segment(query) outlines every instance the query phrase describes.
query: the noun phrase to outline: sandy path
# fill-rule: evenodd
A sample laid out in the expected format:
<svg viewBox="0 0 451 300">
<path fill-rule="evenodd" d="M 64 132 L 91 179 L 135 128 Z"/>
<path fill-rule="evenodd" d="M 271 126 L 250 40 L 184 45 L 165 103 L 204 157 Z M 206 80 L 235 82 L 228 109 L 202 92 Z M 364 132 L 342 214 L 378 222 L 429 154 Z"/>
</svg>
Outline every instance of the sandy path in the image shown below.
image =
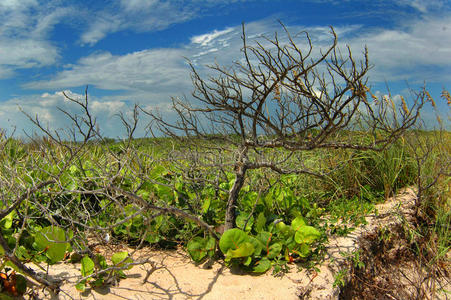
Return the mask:
<svg viewBox="0 0 451 300">
<path fill-rule="evenodd" d="M 98 289 L 88 289 L 85 293 L 80 293 L 73 288 L 74 284 L 78 278 L 80 265 L 62 263 L 51 267 L 50 274 L 60 278 L 65 278 L 65 283 L 61 288 L 62 292 L 57 296 L 53 296 L 53 299 L 140 299 L 255 299 L 298 299 L 299 285 L 303 278 L 307 278 L 304 272 L 297 272 L 294 268 L 288 275 L 281 277 L 273 277 L 270 272 L 259 276 L 240 273 L 239 270 L 231 270 L 219 263 L 214 263 L 211 269 L 205 269 L 194 265 L 188 257 L 180 251 L 168 252 L 156 252 L 148 251 L 147 255 L 151 256 L 151 260 L 157 269 L 152 272 L 152 267 L 150 263 L 135 267 L 126 272 L 127 278 L 119 282 L 118 286 Z M 51 298 L 51 295 L 46 295 L 45 298 Z"/>
</svg>

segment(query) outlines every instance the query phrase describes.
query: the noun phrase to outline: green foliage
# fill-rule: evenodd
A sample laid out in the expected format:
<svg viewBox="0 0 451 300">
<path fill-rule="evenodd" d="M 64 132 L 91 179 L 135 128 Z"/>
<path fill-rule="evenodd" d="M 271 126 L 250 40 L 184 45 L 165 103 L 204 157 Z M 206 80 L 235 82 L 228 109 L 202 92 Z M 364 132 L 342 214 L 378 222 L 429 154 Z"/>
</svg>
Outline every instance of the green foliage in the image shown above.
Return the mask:
<svg viewBox="0 0 451 300">
<path fill-rule="evenodd" d="M 84 277 L 91 275 L 94 271 L 95 264 L 94 263 L 91 258 L 87 257 L 89 256 L 84 256 L 81 260 L 81 275 Z"/>
<path fill-rule="evenodd" d="M 64 230 L 58 227 L 54 226 L 50 226 L 43 228 L 36 234 L 35 239 L 35 248 L 39 251 L 43 251 L 48 258 L 50 263 L 52 264 L 62 261 L 68 248 L 70 244 L 66 242 L 66 235 Z"/>
<path fill-rule="evenodd" d="M 134 262 L 129 256 L 128 252 L 117 252 L 112 255 L 111 259 L 112 265 L 110 266 L 103 255 L 98 254 L 92 259 L 88 256 L 84 256 L 81 260 L 81 275 L 83 279 L 78 282 L 75 287 L 78 291 L 83 292 L 85 291 L 87 286 L 89 285 L 93 287 L 101 286 L 105 284 L 107 279 L 112 277 L 121 278 L 125 278 L 126 276 L 123 270 L 133 268 L 130 264 Z"/>
<path fill-rule="evenodd" d="M 19 186 L 27 186 L 56 177 L 60 171 L 59 183 L 48 185 L 30 196 L 17 208 L 0 220 L 0 229 L 9 246 L 21 261 L 53 264 L 63 260 L 67 253 L 83 249 L 88 231 L 82 226 L 72 224 L 67 219 L 75 216 L 79 223 L 96 228 L 104 228 L 116 224 L 111 230 L 112 239 L 124 243 L 138 243 L 143 239 L 145 244 L 156 244 L 162 247 L 183 243 L 194 262 L 201 262 L 208 258 L 215 258 L 216 240 L 200 231 L 196 224 L 171 215 L 157 215 L 154 211 L 142 209 L 139 203 L 119 195 L 111 202 L 112 192 L 106 191 L 95 196 L 76 193 L 76 189 L 90 191 L 106 186 L 109 174 L 118 174 L 113 183 L 126 191 L 134 193 L 150 204 L 174 207 L 197 216 L 212 227 L 220 226 L 223 222 L 228 192 L 233 184 L 233 173 L 227 168 L 220 174 L 206 168 L 192 171 L 208 174 L 207 181 L 200 183 L 183 177 L 178 171 L 179 165 L 150 161 L 151 154 L 160 157 L 167 155 L 170 139 L 156 146 L 150 141 L 140 141 L 141 161 L 128 160 L 120 169 L 113 163 L 104 164 L 109 160 L 113 161 L 111 154 L 95 144 L 88 146 L 88 151 L 77 161 L 71 161 L 64 170 L 67 153 L 55 146 L 47 146 L 56 158 L 53 164 L 40 162 L 40 153 L 34 153 L 28 144 L 12 141 L 1 154 L 0 177 L 4 182 L 8 171 L 15 166 L 17 171 L 12 180 Z M 227 231 L 222 235 L 218 245 L 228 265 L 237 265 L 251 272 L 262 273 L 273 267 L 276 272 L 283 270 L 286 263 L 293 261 L 314 263 L 326 233 L 345 235 L 366 221 L 364 216 L 374 211 L 374 204 L 400 187 L 411 184 L 417 171 L 412 150 L 407 149 L 406 142 L 400 141 L 383 152 L 371 153 L 340 150 L 333 154 L 318 150 L 305 157 L 308 164 L 323 162 L 328 166 L 338 168 L 328 181 L 320 181 L 301 174 L 277 175 L 265 170 L 252 170 L 240 193 L 236 220 L 237 228 Z M 438 256 L 445 257 L 450 248 L 449 177 L 440 176 L 437 188 L 425 191 L 421 212 L 430 214 L 431 229 L 437 237 Z M 109 272 L 98 273 L 111 267 L 124 268 L 132 261 L 125 252 L 114 254 L 110 264 L 102 256 L 82 257 L 81 276 L 90 278 L 77 284 L 78 289 L 104 284 Z M 436 153 L 423 162 L 424 184 L 432 183 L 434 170 L 440 167 L 436 161 L 444 154 Z M 110 140 L 108 146 L 117 155 L 123 155 L 124 145 Z M 135 177 L 135 167 L 139 164 L 146 166 L 146 173 L 140 178 Z M 118 278 L 125 276 L 123 271 L 117 270 L 111 273 Z M 5 199 L 14 198 L 16 191 L 7 191 Z M 24 215 L 28 216 L 26 224 L 22 223 Z M 42 212 L 45 207 L 53 213 Z M 0 250 L 0 257 L 4 258 L 4 251 Z M 344 160 L 350 164 L 339 165 Z M 447 154 L 450 149 L 441 149 Z M 188 164 L 181 160 L 178 164 Z"/>
<path fill-rule="evenodd" d="M 216 243 L 215 239 L 211 237 L 205 238 L 197 237 L 195 237 L 187 243 L 187 250 L 191 257 L 195 262 L 201 262 L 204 258 L 209 257 L 213 257 L 215 251 Z"/>
<path fill-rule="evenodd" d="M 266 222 L 261 221 L 256 223 L 253 231 L 246 232 L 239 228 L 235 228 L 224 232 L 219 242 L 219 247 L 221 251 L 225 256 L 226 263 L 231 264 L 238 264 L 250 271 L 258 273 L 265 272 L 282 259 L 290 260 L 291 255 L 296 255 L 301 258 L 307 258 L 311 253 L 311 248 L 313 243 L 320 238 L 321 234 L 316 228 L 306 225 L 303 217 L 297 217 L 292 222 L 290 227 L 281 221 L 264 226 Z M 262 220 L 265 216 L 260 213 L 258 219 Z"/>
</svg>

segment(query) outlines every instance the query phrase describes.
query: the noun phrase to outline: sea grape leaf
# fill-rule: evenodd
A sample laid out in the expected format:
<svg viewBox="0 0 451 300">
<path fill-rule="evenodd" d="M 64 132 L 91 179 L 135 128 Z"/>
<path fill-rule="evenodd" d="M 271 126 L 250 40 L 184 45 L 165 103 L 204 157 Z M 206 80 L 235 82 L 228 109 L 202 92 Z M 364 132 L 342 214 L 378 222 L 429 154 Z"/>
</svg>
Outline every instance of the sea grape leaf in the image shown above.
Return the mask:
<svg viewBox="0 0 451 300">
<path fill-rule="evenodd" d="M 103 269 L 109 268 L 108 267 L 108 265 L 104 256 L 100 254 L 98 254 L 96 255 L 96 259 L 97 261 L 99 266 Z"/>
<path fill-rule="evenodd" d="M 5 229 L 10 229 L 12 226 L 13 220 L 15 216 L 15 211 L 12 211 L 0 221 L 0 223 L 4 230 Z"/>
<path fill-rule="evenodd" d="M 255 225 L 255 231 L 257 232 L 261 232 L 263 229 L 266 223 L 266 218 L 263 212 L 261 212 L 257 217 L 257 219 Z"/>
<path fill-rule="evenodd" d="M 203 260 L 206 257 L 207 253 L 207 249 L 206 245 L 207 243 L 206 239 L 199 237 L 195 237 L 189 241 L 187 245 L 187 250 L 191 257 L 195 262 L 199 262 Z"/>
<path fill-rule="evenodd" d="M 150 243 L 156 243 L 160 241 L 160 239 L 161 239 L 159 234 L 155 232 L 154 233 L 150 233 L 146 235 L 145 240 Z"/>
<path fill-rule="evenodd" d="M 22 260 L 28 260 L 32 258 L 32 256 L 28 251 L 28 250 L 22 245 L 18 247 L 15 253 L 18 258 Z"/>
<path fill-rule="evenodd" d="M 254 272 L 259 273 L 263 273 L 270 269 L 271 267 L 271 262 L 266 257 L 264 258 L 263 258 L 257 262 L 256 263 L 252 270 Z"/>
<path fill-rule="evenodd" d="M 305 225 L 306 225 L 304 218 L 299 216 L 300 217 L 296 217 L 292 222 L 291 226 L 293 230 L 298 231 L 300 227 L 304 226 Z"/>
<path fill-rule="evenodd" d="M 157 179 L 161 178 L 164 173 L 168 171 L 163 167 L 164 166 L 158 165 L 150 172 L 150 178 L 153 179 Z"/>
<path fill-rule="evenodd" d="M 262 231 L 256 236 L 257 240 L 261 243 L 266 255 L 268 254 L 269 246 L 269 245 L 271 241 L 272 235 L 270 232 Z"/>
<path fill-rule="evenodd" d="M 304 258 L 309 256 L 310 254 L 311 249 L 309 245 L 307 244 L 301 244 L 299 250 L 298 254 L 302 257 Z"/>
<path fill-rule="evenodd" d="M 237 249 L 235 249 L 229 248 L 227 252 L 226 253 L 226 257 L 229 261 L 232 258 L 246 257 L 252 255 L 252 254 L 254 251 L 254 246 L 249 242 L 243 242 L 245 243 L 241 243 Z"/>
<path fill-rule="evenodd" d="M 227 253 L 229 249 L 235 250 L 238 249 L 241 244 L 247 241 L 249 237 L 247 233 L 246 234 L 243 230 L 236 228 L 225 231 L 220 240 L 219 243 L 220 250 L 225 254 Z"/>
<path fill-rule="evenodd" d="M 303 243 L 309 244 L 316 240 L 316 239 L 320 237 L 321 233 L 315 228 L 314 227 L 305 225 L 306 226 L 301 226 L 296 232 L 295 237 L 295 241 L 300 244 Z"/>
<path fill-rule="evenodd" d="M 126 258 L 128 257 L 128 252 L 124 251 L 120 252 L 118 252 L 114 254 L 113 255 L 111 258 L 112 263 L 117 267 L 121 267 L 125 265 L 126 264 L 132 263 L 134 261 L 130 258 Z M 131 269 L 132 267 L 131 265 L 127 267 L 127 269 Z"/>
<path fill-rule="evenodd" d="M 95 281 L 90 281 L 89 283 L 91 287 L 99 287 L 103 285 L 104 283 L 104 278 L 100 277 L 94 280 Z"/>
<path fill-rule="evenodd" d="M 35 242 L 38 248 L 37 250 L 43 251 L 44 249 L 46 255 L 49 259 L 52 264 L 57 262 L 63 260 L 67 249 L 70 244 L 66 242 L 66 236 L 64 230 L 56 226 L 49 226 L 43 228 L 36 234 L 35 238 Z"/>
<path fill-rule="evenodd" d="M 275 226 L 277 230 L 278 231 L 282 232 L 287 230 L 289 227 L 282 221 L 278 222 L 277 222 L 276 226 Z"/>
<path fill-rule="evenodd" d="M 270 246 L 269 245 L 267 257 L 270 259 L 274 259 L 275 257 L 279 255 L 282 249 L 282 245 L 279 243 L 275 243 Z"/>
<path fill-rule="evenodd" d="M 90 275 L 93 273 L 95 265 L 91 258 L 87 257 L 89 256 L 84 256 L 81 260 L 81 273 L 82 277 L 85 277 Z"/>
<path fill-rule="evenodd" d="M 253 216 L 250 216 L 250 219 L 249 216 L 251 214 L 247 213 L 241 213 L 237 216 L 236 221 L 236 223 L 237 227 L 242 229 L 246 232 L 250 232 L 251 231 L 254 220 Z M 244 228 L 245 224 L 248 219 L 247 225 L 246 223 L 246 228 Z"/>
<path fill-rule="evenodd" d="M 260 255 L 261 252 L 264 247 L 264 245 L 261 241 L 254 237 L 250 236 L 248 239 L 248 242 L 252 244 L 254 246 L 254 250 L 253 255 L 256 256 Z"/>
<path fill-rule="evenodd" d="M 79 283 L 75 285 L 75 287 L 78 291 L 83 292 L 85 291 L 86 287 L 86 280 L 84 280 Z"/>
<path fill-rule="evenodd" d="M 215 253 L 216 245 L 216 240 L 211 236 L 209 236 L 206 243 L 206 248 L 208 256 L 213 257 Z"/>
<path fill-rule="evenodd" d="M 252 257 L 250 256 L 249 255 L 243 263 L 244 266 L 248 266 L 250 265 L 252 261 Z"/>
</svg>

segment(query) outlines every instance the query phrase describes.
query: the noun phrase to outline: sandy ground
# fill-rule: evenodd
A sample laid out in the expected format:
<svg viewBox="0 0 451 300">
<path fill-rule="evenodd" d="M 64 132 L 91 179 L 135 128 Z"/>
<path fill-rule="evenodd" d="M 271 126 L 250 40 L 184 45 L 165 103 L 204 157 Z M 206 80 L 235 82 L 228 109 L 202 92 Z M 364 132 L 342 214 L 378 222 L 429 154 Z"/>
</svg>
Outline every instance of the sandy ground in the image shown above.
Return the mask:
<svg viewBox="0 0 451 300">
<path fill-rule="evenodd" d="M 80 278 L 80 264 L 63 263 L 55 265 L 50 268 L 49 274 L 57 278 L 64 279 L 64 284 L 59 295 L 42 294 L 42 290 L 36 292 L 40 298 L 53 299 L 161 299 L 297 299 L 305 297 L 305 299 L 338 299 L 339 289 L 333 287 L 334 275 L 346 262 L 340 252 L 351 252 L 357 249 L 360 235 L 381 226 L 388 226 L 394 222 L 398 222 L 400 214 L 408 214 L 413 205 L 415 195 L 412 190 L 406 190 L 404 193 L 377 206 L 379 213 L 367 217 L 368 224 L 357 229 L 351 234 L 346 237 L 331 237 L 327 246 L 327 259 L 319 267 L 319 273 L 300 270 L 293 264 L 289 273 L 281 277 L 274 277 L 271 272 L 261 275 L 246 274 L 236 270 L 231 270 L 219 262 L 215 262 L 209 270 L 195 265 L 182 250 L 170 252 L 159 252 L 148 249 L 141 250 L 134 258 L 138 259 L 149 258 L 149 263 L 134 267 L 126 272 L 127 278 L 122 280 L 115 286 L 97 289 L 89 289 L 83 293 L 78 292 L 74 287 L 74 283 Z"/>
<path fill-rule="evenodd" d="M 126 272 L 127 278 L 120 281 L 118 285 L 99 289 L 90 289 L 83 293 L 78 292 L 72 287 L 79 276 L 72 276 L 80 273 L 78 264 L 59 264 L 52 267 L 51 274 L 58 274 L 67 279 L 61 289 L 59 296 L 53 296 L 53 299 L 164 299 L 298 299 L 299 287 L 298 281 L 307 276 L 303 272 L 299 273 L 294 270 L 286 276 L 277 278 L 270 273 L 258 276 L 240 273 L 225 267 L 219 263 L 214 263 L 211 269 L 205 269 L 199 266 L 195 266 L 182 251 L 166 252 L 155 252 L 149 251 L 148 253 L 154 266 L 149 263 L 135 267 Z M 48 294 L 47 299 L 52 297 Z"/>
</svg>

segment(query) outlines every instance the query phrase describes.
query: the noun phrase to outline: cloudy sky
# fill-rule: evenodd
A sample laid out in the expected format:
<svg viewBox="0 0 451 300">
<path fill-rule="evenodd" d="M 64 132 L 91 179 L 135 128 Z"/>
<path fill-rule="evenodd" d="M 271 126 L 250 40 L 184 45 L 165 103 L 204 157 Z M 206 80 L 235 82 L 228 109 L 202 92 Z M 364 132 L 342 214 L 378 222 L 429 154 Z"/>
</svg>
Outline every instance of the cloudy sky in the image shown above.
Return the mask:
<svg viewBox="0 0 451 300">
<path fill-rule="evenodd" d="M 114 137 L 121 136 L 121 125 L 115 115 L 120 112 L 126 112 L 135 102 L 149 109 L 167 107 L 172 96 L 189 95 L 192 89 L 186 58 L 190 60 L 204 73 L 204 65 L 216 62 L 226 66 L 240 59 L 241 37 L 241 23 L 245 22 L 247 35 L 252 41 L 264 35 L 270 37 L 277 31 L 281 32 L 280 19 L 293 34 L 305 30 L 310 33 L 315 46 L 326 47 L 330 42 L 329 26 L 333 25 L 338 35 L 341 48 L 348 44 L 358 55 L 367 44 L 372 69 L 368 77 L 373 91 L 385 92 L 387 84 L 395 93 L 404 93 L 410 88 L 417 89 L 425 83 L 432 95 L 438 98 L 443 87 L 451 89 L 451 0 L 283 0 L 164 0 L 0 0 L 0 127 L 10 132 L 14 126 L 18 135 L 24 131 L 30 133 L 32 128 L 20 109 L 33 115 L 38 114 L 40 119 L 54 129 L 67 126 L 57 106 L 70 111 L 74 109 L 64 98 L 61 92 L 65 91 L 74 97 L 80 97 L 89 84 L 90 109 L 96 115 L 105 134 Z"/>
</svg>

